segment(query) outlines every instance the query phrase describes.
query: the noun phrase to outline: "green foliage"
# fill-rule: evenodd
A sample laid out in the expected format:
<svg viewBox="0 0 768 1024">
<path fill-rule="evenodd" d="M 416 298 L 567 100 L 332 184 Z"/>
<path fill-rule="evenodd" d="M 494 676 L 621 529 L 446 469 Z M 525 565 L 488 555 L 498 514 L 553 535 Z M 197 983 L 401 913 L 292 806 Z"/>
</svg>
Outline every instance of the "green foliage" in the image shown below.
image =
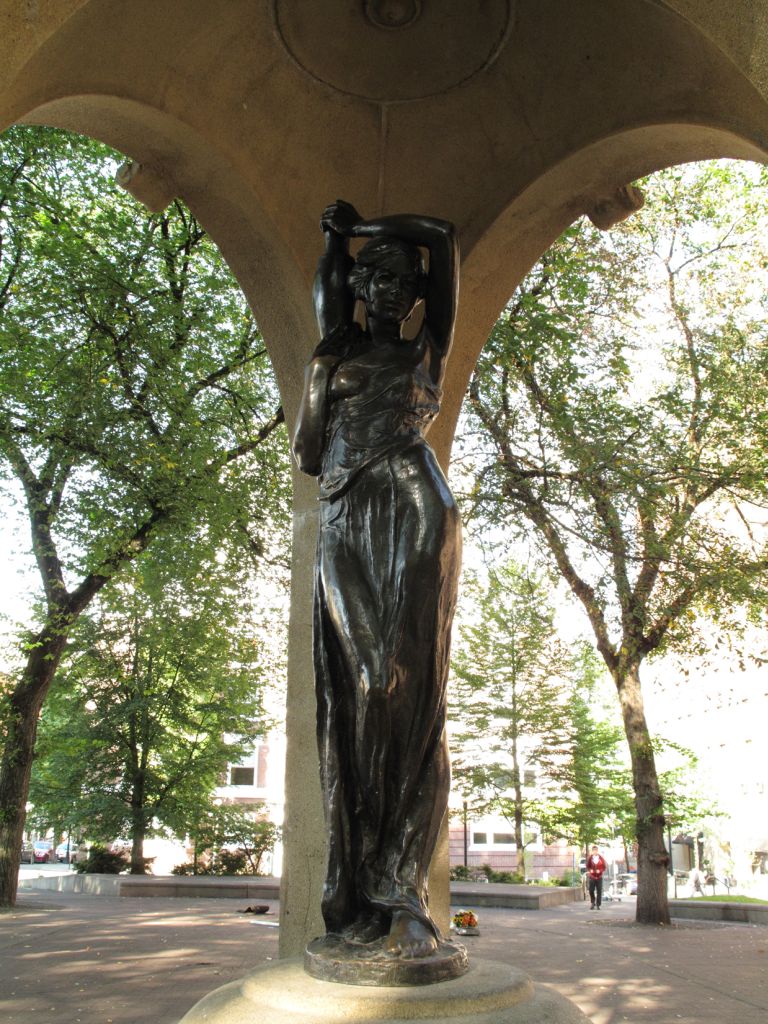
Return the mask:
<svg viewBox="0 0 768 1024">
<path fill-rule="evenodd" d="M 470 801 L 476 800 L 478 789 L 499 792 L 514 786 L 522 791 L 524 782 L 523 767 L 528 757 L 531 738 L 556 731 L 558 695 L 562 681 L 559 674 L 562 652 L 554 626 L 548 591 L 542 581 L 512 562 L 490 574 L 486 588 L 471 579 L 465 586 L 465 607 L 471 608 L 471 618 L 461 623 L 452 662 L 453 676 L 449 713 L 452 724 L 452 745 L 456 754 L 454 775 L 462 791 Z"/>
<path fill-rule="evenodd" d="M 663 799 L 641 696 L 640 667 L 646 657 L 672 650 L 690 655 L 707 651 L 720 631 L 738 633 L 748 619 L 743 609 L 764 611 L 768 600 L 768 542 L 763 522 L 768 496 L 768 350 L 764 327 L 768 310 L 768 180 L 766 172 L 734 164 L 675 167 L 645 180 L 646 208 L 604 235 L 582 218 L 563 234 L 521 283 L 494 329 L 470 382 L 466 439 L 458 444 L 459 456 L 474 480 L 464 501 L 474 519 L 501 527 L 508 537 L 527 536 L 584 609 L 600 653 L 619 692 L 632 765 L 640 864 L 656 878 L 639 893 L 638 920 L 663 920 Z"/>
<path fill-rule="evenodd" d="M 463 865 L 455 865 L 451 867 L 449 873 L 451 881 L 466 881 L 470 879 L 471 875 L 470 869 L 467 866 Z"/>
<path fill-rule="evenodd" d="M 489 882 L 493 883 L 516 884 L 523 884 L 525 881 L 525 875 L 521 872 L 513 872 L 505 870 L 496 870 L 487 865 L 482 865 L 482 870 Z"/>
<path fill-rule="evenodd" d="M 455 780 L 474 814 L 496 811 L 514 823 L 520 870 L 524 868 L 525 825 L 534 823 L 550 837 L 564 837 L 580 846 L 610 833 L 609 820 L 632 802 L 629 775 L 621 760 L 622 730 L 605 720 L 607 715 L 597 699 L 599 664 L 592 650 L 580 644 L 569 651 L 558 637 L 554 622 L 550 588 L 545 581 L 512 562 L 489 576 L 488 588 L 470 587 L 472 621 L 462 624 L 453 663 L 454 679 L 450 709 Z M 526 770 L 534 772 L 534 784 L 526 786 Z"/>
<path fill-rule="evenodd" d="M 31 786 L 32 821 L 63 818 L 106 841 L 116 835 L 131 834 L 138 859 L 143 838 L 163 827 L 183 835 L 230 762 L 239 760 L 264 728 L 260 644 L 244 594 L 228 591 L 229 576 L 214 561 L 177 566 L 177 580 L 164 579 L 167 567 L 147 554 L 136 562 L 127 576 L 103 590 L 92 615 L 80 619 L 71 636 L 71 654 L 55 682 L 42 716 Z"/>
<path fill-rule="evenodd" d="M 449 718 L 452 724 L 453 775 L 473 814 L 495 811 L 505 816 L 514 826 L 521 870 L 524 844 L 524 823 L 537 817 L 538 798 L 525 785 L 525 772 L 538 764 L 533 743 L 542 735 L 557 745 L 560 722 L 558 694 L 562 684 L 559 667 L 564 661 L 553 623 L 553 615 L 544 583 L 512 562 L 490 575 L 486 589 L 473 582 L 464 589 L 473 599 L 473 621 L 464 621 L 459 630 L 459 643 L 452 660 L 453 680 L 449 704 Z"/>
<path fill-rule="evenodd" d="M 254 811 L 235 804 L 212 804 L 202 813 L 193 827 L 194 859 L 192 864 L 178 866 L 174 873 L 211 874 L 215 875 L 242 874 L 260 875 L 263 857 L 272 851 L 281 834 L 280 828 L 263 816 L 260 808 Z"/>
<path fill-rule="evenodd" d="M 540 750 L 542 766 L 550 783 L 547 801 L 541 812 L 540 822 L 546 834 L 565 839 L 582 850 L 595 841 L 612 839 L 615 832 L 628 838 L 635 837 L 631 775 L 627 766 L 623 732 L 616 720 L 616 709 L 608 707 L 600 664 L 593 650 L 585 645 L 576 645 L 573 682 L 565 697 L 563 719 L 566 736 L 563 747 L 553 750 L 545 747 Z"/>
<path fill-rule="evenodd" d="M 735 626 L 732 608 L 742 602 L 765 605 L 766 549 L 757 509 L 768 500 L 768 359 L 764 328 L 768 306 L 768 205 L 763 172 L 758 175 L 736 164 L 669 169 L 644 181 L 646 208 L 608 234 L 601 234 L 583 219 L 570 227 L 522 282 L 492 333 L 470 387 L 469 426 L 482 437 L 472 450 L 476 481 L 469 498 L 474 515 L 503 524 L 508 531 L 534 530 L 542 551 L 582 602 L 611 671 L 671 645 L 687 650 L 707 643 L 698 613 Z"/>
<path fill-rule="evenodd" d="M 579 871 L 571 869 L 565 871 L 561 879 L 556 880 L 556 884 L 566 887 L 576 887 L 581 885 L 581 875 Z"/>
<path fill-rule="evenodd" d="M 109 179 L 118 155 L 91 141 L 44 129 L 17 128 L 3 135 L 0 187 L 3 245 L 0 266 L 0 466 L 22 483 L 29 512 L 40 517 L 35 554 L 55 555 L 66 580 L 107 572 L 142 547 L 147 524 L 174 522 L 174 532 L 226 550 L 237 536 L 256 552 L 262 551 L 280 518 L 274 498 L 288 494 L 284 440 L 264 442 L 260 432 L 279 404 L 260 332 L 215 246 L 181 202 L 161 214 L 150 214 Z M 57 572 L 49 563 L 39 565 L 49 603 Z M 261 445 L 260 459 L 248 458 Z"/>
<path fill-rule="evenodd" d="M 101 845 L 94 845 L 89 848 L 87 859 L 74 864 L 76 872 L 83 874 L 84 873 L 120 874 L 128 868 L 128 859 L 122 851 L 112 851 Z"/>
<path fill-rule="evenodd" d="M 166 692 L 169 716 L 181 721 L 183 696 L 172 689 L 167 657 L 158 672 L 140 660 L 139 676 L 154 679 L 148 688 L 128 696 L 129 667 L 120 657 L 114 603 L 145 593 L 137 651 L 158 650 L 150 604 L 163 616 L 161 594 L 178 589 L 179 566 L 204 589 L 211 571 L 220 582 L 223 605 L 239 601 L 246 612 L 254 580 L 246 571 L 286 565 L 290 473 L 278 396 L 260 332 L 220 254 L 192 213 L 178 200 L 161 214 L 150 214 L 113 182 L 118 155 L 90 140 L 47 129 L 17 127 L 0 138 L 0 477 L 24 508 L 39 576 L 41 600 L 35 610 L 36 630 L 20 639 L 21 671 L 5 691 L 1 708 L 0 788 L 5 794 L 0 830 L 0 850 L 14 845 L 23 820 L 29 764 L 38 715 L 75 623 L 100 592 L 152 545 L 154 567 L 119 596 L 113 593 L 77 636 L 77 664 L 61 687 L 61 722 L 74 723 L 74 704 L 85 702 L 85 678 L 105 694 L 113 668 L 121 694 L 113 709 L 106 698 L 93 700 L 113 727 L 120 714 L 124 733 L 152 717 Z M 250 659 L 241 657 L 244 635 L 230 650 L 230 670 L 224 671 L 223 641 L 213 656 L 213 675 L 207 697 L 203 686 L 204 662 L 217 643 L 209 616 L 207 650 L 198 636 L 176 599 L 178 642 L 189 655 L 179 688 L 195 689 L 186 724 L 177 726 L 187 740 L 214 715 L 204 705 L 219 704 L 234 678 L 233 707 L 242 706 L 241 681 Z M 72 755 L 89 758 L 105 779 L 94 791 L 84 784 L 70 791 L 100 801 L 95 820 L 106 822 L 128 798 L 115 781 L 108 796 L 106 763 L 111 755 L 149 747 L 79 726 L 70 737 Z M 160 770 L 150 762 L 145 775 L 169 791 L 179 807 L 183 757 Z M 12 891 L 13 862 L 0 856 L 0 899 Z M 61 754 L 62 773 L 52 769 L 52 785 L 77 773 Z M 66 798 L 58 820 L 73 817 Z M 222 632 L 232 644 L 235 637 L 227 622 Z M 158 803 L 157 792 L 138 806 Z M 100 645 L 98 625 L 110 636 Z M 213 769 L 206 766 L 202 778 L 206 785 Z"/>
<path fill-rule="evenodd" d="M 768 905 L 768 900 L 764 900 L 759 898 L 747 896 L 725 894 L 709 896 L 710 895 L 696 897 L 696 903 L 705 901 L 718 903 L 723 902 L 736 903 L 741 904 L 746 903 L 753 904 Z"/>
<path fill-rule="evenodd" d="M 681 745 L 658 737 L 655 743 L 657 756 L 664 767 L 660 774 L 660 784 L 664 797 L 664 810 L 668 826 L 676 833 L 682 832 L 697 833 L 705 820 L 710 823 L 722 814 L 717 802 L 697 781 L 699 759 L 693 751 Z"/>
</svg>

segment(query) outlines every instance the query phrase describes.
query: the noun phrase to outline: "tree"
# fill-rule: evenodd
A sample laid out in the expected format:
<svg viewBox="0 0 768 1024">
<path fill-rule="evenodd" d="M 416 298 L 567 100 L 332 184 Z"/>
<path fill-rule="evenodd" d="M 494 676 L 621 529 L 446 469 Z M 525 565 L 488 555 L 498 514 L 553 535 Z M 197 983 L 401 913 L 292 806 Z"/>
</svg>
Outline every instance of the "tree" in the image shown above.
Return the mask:
<svg viewBox="0 0 768 1024">
<path fill-rule="evenodd" d="M 640 669 L 646 657 L 676 647 L 682 651 L 707 641 L 695 628 L 702 615 L 726 628 L 734 624 L 729 612 L 741 604 L 765 605 L 766 552 L 764 535 L 752 520 L 768 496 L 768 350 L 765 339 L 768 204 L 764 173 L 723 164 L 666 171 L 646 181 L 646 209 L 605 237 L 580 220 L 544 255 L 516 292 L 491 335 L 469 388 L 468 421 L 478 440 L 472 452 L 478 472 L 471 497 L 475 513 L 514 532 L 533 528 L 539 548 L 581 604 L 617 690 L 631 755 L 639 853 L 638 922 L 668 923 L 663 798 L 643 704 Z"/>
<path fill-rule="evenodd" d="M 37 626 L 25 637 L 18 679 L 3 699 L 0 773 L 0 906 L 14 903 L 26 801 L 39 713 L 75 623 L 99 592 L 151 544 L 174 535 L 206 539 L 212 548 L 236 545 L 256 560 L 268 553 L 275 536 L 285 538 L 283 512 L 288 486 L 284 438 L 276 429 L 282 418 L 261 335 L 218 251 L 187 208 L 177 201 L 162 214 L 151 215 L 113 185 L 111 169 L 116 155 L 96 143 L 47 129 L 15 128 L 0 139 L 0 461 L 5 478 L 20 486 L 43 596 Z"/>
<path fill-rule="evenodd" d="M 229 874 L 233 873 L 259 875 L 264 856 L 272 851 L 280 836 L 280 828 L 263 816 L 263 809 L 242 807 L 236 804 L 225 803 L 212 805 L 197 823 L 194 833 L 194 858 L 191 873 Z M 200 864 L 200 853 L 207 854 L 206 863 Z M 186 864 L 179 872 L 187 870 Z"/>
<path fill-rule="evenodd" d="M 634 822 L 629 820 L 632 801 L 631 777 L 626 762 L 623 732 L 600 697 L 600 663 L 592 648 L 582 643 L 576 649 L 570 687 L 565 696 L 562 715 L 565 740 L 561 748 L 542 747 L 539 752 L 540 765 L 550 782 L 551 797 L 541 813 L 541 823 L 546 834 L 565 839 L 586 852 L 592 843 L 613 838 L 615 829 L 628 841 L 634 839 Z"/>
<path fill-rule="evenodd" d="M 542 778 L 533 789 L 525 774 L 541 766 L 541 748 L 559 747 L 564 739 L 562 712 L 563 675 L 569 661 L 556 633 L 547 588 L 543 582 L 512 561 L 489 575 L 487 588 L 470 587 L 476 619 L 461 626 L 459 645 L 452 662 L 454 682 L 449 714 L 452 724 L 452 746 L 455 752 L 453 775 L 475 812 L 496 809 L 513 824 L 519 872 L 525 874 L 526 825 L 540 818 Z"/>
<path fill-rule="evenodd" d="M 118 581 L 107 586 L 71 633 L 69 657 L 57 675 L 42 715 L 30 793 L 35 821 L 75 824 L 92 839 L 108 841 L 122 835 L 132 840 L 131 873 L 144 873 L 144 839 L 163 827 L 184 836 L 190 822 L 210 803 L 212 792 L 230 762 L 239 760 L 264 728 L 266 721 L 260 698 L 263 687 L 258 636 L 250 609 L 241 596 L 248 590 L 228 593 L 223 584 L 221 567 L 205 558 L 200 565 L 187 561 L 177 586 L 151 579 L 155 567 L 145 555 Z"/>
</svg>

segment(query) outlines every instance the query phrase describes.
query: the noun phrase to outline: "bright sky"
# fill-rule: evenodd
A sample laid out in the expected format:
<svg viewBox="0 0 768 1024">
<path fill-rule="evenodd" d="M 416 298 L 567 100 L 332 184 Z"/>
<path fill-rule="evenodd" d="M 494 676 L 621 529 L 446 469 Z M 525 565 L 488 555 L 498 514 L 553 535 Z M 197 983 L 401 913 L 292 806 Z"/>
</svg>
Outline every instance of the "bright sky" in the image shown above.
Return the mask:
<svg viewBox="0 0 768 1024">
<path fill-rule="evenodd" d="M 0 671 L 10 672 L 15 666 L 16 656 L 12 648 L 11 636 L 16 623 L 30 623 L 29 613 L 33 603 L 38 576 L 30 548 L 25 519 L 19 506 L 13 504 L 8 489 L 3 488 L 0 497 L 5 513 L 0 523 L 0 551 L 4 568 L 0 590 Z"/>
</svg>

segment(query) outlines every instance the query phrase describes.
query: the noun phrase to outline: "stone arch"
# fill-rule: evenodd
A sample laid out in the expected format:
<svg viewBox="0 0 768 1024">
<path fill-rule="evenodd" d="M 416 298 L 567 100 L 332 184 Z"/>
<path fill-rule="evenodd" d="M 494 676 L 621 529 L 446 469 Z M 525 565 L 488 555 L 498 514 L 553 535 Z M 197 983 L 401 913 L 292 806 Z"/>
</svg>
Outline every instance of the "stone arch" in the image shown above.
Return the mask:
<svg viewBox="0 0 768 1024">
<path fill-rule="evenodd" d="M 444 404 L 435 431 L 435 440 L 443 449 L 450 441 L 475 361 L 496 319 L 521 279 L 566 227 L 620 187 L 653 172 L 672 165 L 708 159 L 731 158 L 768 163 L 768 141 L 742 135 L 724 127 L 681 123 L 665 123 L 634 128 L 596 140 L 554 165 L 513 198 L 464 255 L 462 270 L 462 292 L 457 330 L 463 343 L 457 359 L 451 360 Z"/>
<path fill-rule="evenodd" d="M 141 166 L 134 193 L 151 207 L 160 209 L 178 196 L 183 199 L 216 242 L 245 293 L 264 336 L 282 394 L 292 405 L 296 367 L 303 363 L 307 335 L 314 337 L 315 329 L 306 297 L 309 287 L 260 200 L 222 153 L 216 151 L 192 128 L 167 113 L 131 99 L 105 95 L 73 95 L 45 101 L 17 118 L 20 123 L 53 126 L 96 138 L 130 157 Z"/>
</svg>

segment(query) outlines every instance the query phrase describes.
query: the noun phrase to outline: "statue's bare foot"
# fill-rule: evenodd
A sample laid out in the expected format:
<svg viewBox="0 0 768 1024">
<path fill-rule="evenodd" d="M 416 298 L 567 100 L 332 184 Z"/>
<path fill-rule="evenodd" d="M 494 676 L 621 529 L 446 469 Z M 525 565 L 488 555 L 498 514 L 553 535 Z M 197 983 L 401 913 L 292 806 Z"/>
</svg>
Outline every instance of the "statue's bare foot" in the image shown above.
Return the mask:
<svg viewBox="0 0 768 1024">
<path fill-rule="evenodd" d="M 388 952 L 406 959 L 414 959 L 430 956 L 437 948 L 437 940 L 431 930 L 415 917 L 404 911 L 397 911 L 393 916 L 389 934 L 385 946 Z"/>
</svg>

